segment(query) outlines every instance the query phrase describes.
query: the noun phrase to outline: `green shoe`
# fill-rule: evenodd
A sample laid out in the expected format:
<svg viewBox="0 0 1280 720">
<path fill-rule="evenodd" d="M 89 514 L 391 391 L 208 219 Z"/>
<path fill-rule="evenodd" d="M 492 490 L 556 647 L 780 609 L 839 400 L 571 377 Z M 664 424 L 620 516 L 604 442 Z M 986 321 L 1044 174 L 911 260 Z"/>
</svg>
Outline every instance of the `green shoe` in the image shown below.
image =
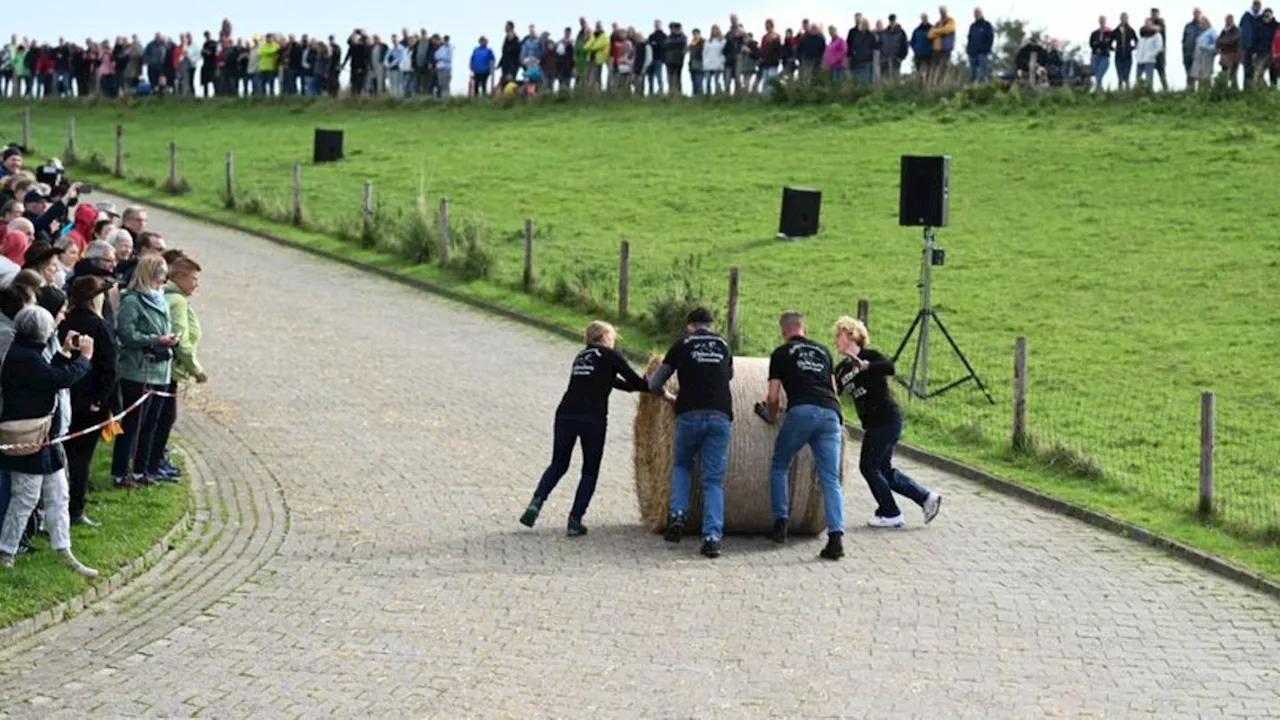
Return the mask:
<svg viewBox="0 0 1280 720">
<path fill-rule="evenodd" d="M 521 524 L 531 528 L 533 527 L 540 513 L 540 506 L 537 504 L 530 504 L 521 516 L 519 520 Z"/>
<path fill-rule="evenodd" d="M 567 527 L 566 535 L 569 537 L 577 537 L 587 535 L 588 531 L 586 527 L 582 524 L 580 519 L 576 518 L 570 517 Z"/>
</svg>

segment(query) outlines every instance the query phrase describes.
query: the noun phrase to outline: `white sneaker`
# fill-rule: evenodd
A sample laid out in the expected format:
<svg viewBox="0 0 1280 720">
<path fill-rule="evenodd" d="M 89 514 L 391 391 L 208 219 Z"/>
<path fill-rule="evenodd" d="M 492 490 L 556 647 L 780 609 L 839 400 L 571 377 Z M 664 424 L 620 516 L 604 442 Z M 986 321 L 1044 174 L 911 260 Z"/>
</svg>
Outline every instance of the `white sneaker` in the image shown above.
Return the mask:
<svg viewBox="0 0 1280 720">
<path fill-rule="evenodd" d="M 0 568 L 13 568 L 15 563 L 13 554 L 0 552 Z"/>
<path fill-rule="evenodd" d="M 932 522 L 939 513 L 942 499 L 941 495 L 931 492 L 926 499 L 923 505 L 924 519 L 925 524 Z"/>
<path fill-rule="evenodd" d="M 868 521 L 868 525 L 874 528 L 898 528 L 904 526 L 904 520 L 901 514 L 891 517 L 887 517 L 875 516 Z"/>
</svg>

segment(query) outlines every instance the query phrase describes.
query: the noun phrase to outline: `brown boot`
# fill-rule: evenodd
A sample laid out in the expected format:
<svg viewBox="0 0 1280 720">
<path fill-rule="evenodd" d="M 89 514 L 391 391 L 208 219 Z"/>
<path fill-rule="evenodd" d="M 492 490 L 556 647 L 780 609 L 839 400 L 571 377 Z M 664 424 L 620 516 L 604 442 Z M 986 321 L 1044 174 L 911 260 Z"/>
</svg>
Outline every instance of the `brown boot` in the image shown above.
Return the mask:
<svg viewBox="0 0 1280 720">
<path fill-rule="evenodd" d="M 97 570 L 83 565 L 72 553 L 68 548 L 59 552 L 60 556 L 65 563 L 78 574 L 87 579 L 92 579 L 97 578 L 99 574 Z"/>
</svg>

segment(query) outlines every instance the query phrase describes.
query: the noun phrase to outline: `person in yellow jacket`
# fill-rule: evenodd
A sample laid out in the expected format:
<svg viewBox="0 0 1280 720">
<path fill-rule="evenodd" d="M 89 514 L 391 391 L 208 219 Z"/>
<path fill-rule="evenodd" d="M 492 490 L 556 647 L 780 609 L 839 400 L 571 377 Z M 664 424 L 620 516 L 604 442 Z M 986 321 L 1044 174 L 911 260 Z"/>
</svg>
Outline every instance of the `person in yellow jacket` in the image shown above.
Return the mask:
<svg viewBox="0 0 1280 720">
<path fill-rule="evenodd" d="M 956 32 L 956 23 L 954 18 L 950 16 L 946 7 L 939 7 L 940 20 L 932 26 L 928 33 L 928 37 L 932 42 L 933 55 L 935 66 L 940 69 L 951 66 L 951 56 L 955 46 Z"/>
<path fill-rule="evenodd" d="M 198 346 L 201 336 L 201 326 L 188 300 L 199 287 L 201 267 L 193 260 L 185 256 L 178 256 L 169 263 L 169 280 L 164 289 L 164 297 L 169 309 L 172 332 L 178 342 L 172 347 L 173 355 L 171 370 L 172 378 L 166 390 L 171 397 L 163 398 L 159 421 L 155 432 L 152 455 L 152 466 L 159 465 L 160 473 L 158 479 L 174 482 L 179 482 L 182 473 L 165 455 L 168 440 L 177 416 L 177 392 L 179 384 L 189 382 L 204 383 L 208 379 L 197 357 Z"/>
<path fill-rule="evenodd" d="M 588 83 L 591 88 L 598 90 L 602 88 L 602 69 L 609 62 L 610 44 L 610 39 L 598 22 L 591 38 L 587 41 L 585 46 L 588 60 Z"/>
<path fill-rule="evenodd" d="M 258 49 L 259 69 L 260 84 L 265 94 L 274 95 L 278 67 L 280 48 L 275 35 L 269 33 Z"/>
</svg>

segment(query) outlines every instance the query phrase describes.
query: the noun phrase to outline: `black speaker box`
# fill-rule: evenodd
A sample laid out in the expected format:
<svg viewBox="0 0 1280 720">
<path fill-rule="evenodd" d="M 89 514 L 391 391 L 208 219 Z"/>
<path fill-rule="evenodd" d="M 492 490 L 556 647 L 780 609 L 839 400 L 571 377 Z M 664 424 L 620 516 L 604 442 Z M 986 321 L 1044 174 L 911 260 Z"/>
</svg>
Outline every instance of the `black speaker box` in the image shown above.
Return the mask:
<svg viewBox="0 0 1280 720">
<path fill-rule="evenodd" d="M 901 156 L 901 164 L 899 225 L 904 226 L 942 227 L 947 225 L 949 220 L 949 182 L 950 156 Z"/>
<path fill-rule="evenodd" d="M 330 130 L 316 129 L 314 143 L 314 162 L 319 163 L 339 161 L 343 159 L 343 130 Z"/>
<path fill-rule="evenodd" d="M 818 234 L 821 199 L 821 191 L 814 189 L 785 187 L 783 191 L 780 224 L 778 234 L 780 237 L 793 238 L 812 236 Z"/>
</svg>

